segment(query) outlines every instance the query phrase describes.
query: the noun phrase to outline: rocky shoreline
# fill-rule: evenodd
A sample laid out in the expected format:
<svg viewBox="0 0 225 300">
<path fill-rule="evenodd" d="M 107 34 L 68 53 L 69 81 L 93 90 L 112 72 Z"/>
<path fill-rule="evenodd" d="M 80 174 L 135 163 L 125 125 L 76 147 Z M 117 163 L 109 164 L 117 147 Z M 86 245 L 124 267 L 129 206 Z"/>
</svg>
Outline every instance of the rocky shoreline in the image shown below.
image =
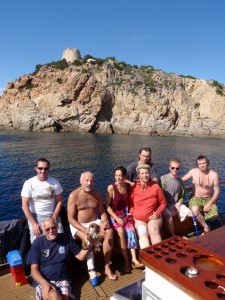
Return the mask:
<svg viewBox="0 0 225 300">
<path fill-rule="evenodd" d="M 57 68 L 54 64 L 43 65 L 33 75 L 23 75 L 13 82 L 8 82 L 6 89 L 0 99 L 0 130 L 12 130 L 80 132 L 106 133 L 172 136 L 178 136 L 225 137 L 225 87 L 214 81 L 209 81 L 181 76 L 157 70 L 150 66 L 144 66 L 140 68 L 116 61 L 113 57 L 104 60 L 90 59 L 75 59 L 74 63 L 68 63 L 64 69 Z"/>
</svg>

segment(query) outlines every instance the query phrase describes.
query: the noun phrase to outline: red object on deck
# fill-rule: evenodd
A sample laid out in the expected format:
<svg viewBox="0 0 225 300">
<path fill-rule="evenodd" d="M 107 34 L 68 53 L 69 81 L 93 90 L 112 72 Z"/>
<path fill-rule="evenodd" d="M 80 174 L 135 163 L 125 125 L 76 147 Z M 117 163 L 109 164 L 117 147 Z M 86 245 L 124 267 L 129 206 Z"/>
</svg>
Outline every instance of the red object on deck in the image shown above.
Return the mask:
<svg viewBox="0 0 225 300">
<path fill-rule="evenodd" d="M 27 281 L 24 274 L 24 271 L 21 258 L 20 253 L 18 250 L 14 250 L 7 253 L 9 254 L 6 255 L 8 263 L 9 263 L 10 267 L 11 274 L 14 280 L 14 282 L 17 287 L 27 284 Z"/>
<path fill-rule="evenodd" d="M 18 286 L 19 286 L 27 284 L 27 281 L 24 274 L 23 266 L 22 265 L 20 266 L 14 267 L 10 267 L 11 274 L 14 280 L 15 285 Z"/>
</svg>

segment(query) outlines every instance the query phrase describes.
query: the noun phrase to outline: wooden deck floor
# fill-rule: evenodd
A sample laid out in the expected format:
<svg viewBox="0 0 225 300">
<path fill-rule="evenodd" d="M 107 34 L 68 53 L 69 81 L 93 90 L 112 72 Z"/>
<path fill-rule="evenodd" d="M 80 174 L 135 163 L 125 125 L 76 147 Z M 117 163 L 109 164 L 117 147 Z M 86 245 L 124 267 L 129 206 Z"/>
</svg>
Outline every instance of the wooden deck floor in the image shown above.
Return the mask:
<svg viewBox="0 0 225 300">
<path fill-rule="evenodd" d="M 132 270 L 130 274 L 123 275 L 119 270 L 123 268 L 120 260 L 117 260 L 118 266 L 115 270 L 112 267 L 114 273 L 118 275 L 118 280 L 114 281 L 110 280 L 102 274 L 98 273 L 100 281 L 99 285 L 93 288 L 88 279 L 88 275 L 85 268 L 78 273 L 75 271 L 72 277 L 72 284 L 73 292 L 77 300 L 97 300 L 110 299 L 114 292 L 115 292 L 123 287 L 135 282 L 144 278 L 145 274 L 144 269 L 136 269 Z M 0 276 L 0 299 L 3 300 L 35 300 L 35 289 L 28 284 L 17 287 L 15 285 L 12 277 L 10 273 Z"/>
<path fill-rule="evenodd" d="M 85 300 L 110 299 L 114 292 L 115 292 L 123 287 L 133 283 L 144 278 L 145 276 L 144 269 L 138 269 L 132 270 L 131 274 L 122 275 L 121 271 L 123 267 L 123 263 L 121 255 L 114 251 L 114 255 L 112 257 L 112 269 L 115 274 L 119 276 L 117 281 L 110 280 L 100 273 L 100 269 L 97 270 L 100 277 L 100 284 L 93 288 L 88 279 L 88 274 L 84 267 L 78 273 L 75 267 L 74 271 L 72 274 L 72 284 L 73 292 L 77 300 Z M 27 284 L 20 287 L 15 287 L 13 279 L 10 273 L 0 276 L 0 300 L 35 300 L 35 289 Z M 181 230 L 186 225 L 185 229 L 189 227 L 193 228 L 193 224 L 191 219 L 182 223 L 183 227 L 177 226 Z M 98 260 L 99 261 L 103 260 L 101 256 Z M 182 236 L 183 231 L 178 233 Z"/>
<path fill-rule="evenodd" d="M 84 299 L 91 299 L 108 299 L 112 296 L 114 292 L 120 289 L 125 286 L 142 279 L 142 277 L 143 279 L 145 274 L 143 269 L 139 270 L 135 269 L 137 270 L 132 270 L 131 274 L 122 275 L 118 272 L 114 272 L 118 275 L 118 280 L 116 281 L 109 280 L 108 278 L 102 275 L 100 277 L 100 282 L 99 286 L 93 287 L 92 287 L 90 283 L 87 279 L 82 282 L 81 280 L 77 281 L 78 280 L 73 280 L 73 289 L 77 300 L 79 299 L 83 300 Z"/>
<path fill-rule="evenodd" d="M 12 278 L 11 273 L 1 276 L 0 277 L 0 299 L 3 300 L 16 300 L 14 299 L 23 300 L 35 300 L 35 295 L 34 291 L 36 291 L 31 286 L 27 284 L 20 287 L 16 287 Z"/>
</svg>

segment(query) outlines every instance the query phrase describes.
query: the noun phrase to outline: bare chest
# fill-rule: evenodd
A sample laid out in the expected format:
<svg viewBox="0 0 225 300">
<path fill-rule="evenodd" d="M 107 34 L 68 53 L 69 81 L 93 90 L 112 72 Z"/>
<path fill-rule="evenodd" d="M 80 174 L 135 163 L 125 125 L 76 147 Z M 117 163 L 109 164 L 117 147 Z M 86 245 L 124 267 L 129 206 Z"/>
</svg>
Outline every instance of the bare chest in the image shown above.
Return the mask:
<svg viewBox="0 0 225 300">
<path fill-rule="evenodd" d="M 78 210 L 92 209 L 96 209 L 98 207 L 98 203 L 97 199 L 90 195 L 83 195 L 85 196 L 81 196 L 79 200 L 78 199 L 76 205 Z"/>
</svg>

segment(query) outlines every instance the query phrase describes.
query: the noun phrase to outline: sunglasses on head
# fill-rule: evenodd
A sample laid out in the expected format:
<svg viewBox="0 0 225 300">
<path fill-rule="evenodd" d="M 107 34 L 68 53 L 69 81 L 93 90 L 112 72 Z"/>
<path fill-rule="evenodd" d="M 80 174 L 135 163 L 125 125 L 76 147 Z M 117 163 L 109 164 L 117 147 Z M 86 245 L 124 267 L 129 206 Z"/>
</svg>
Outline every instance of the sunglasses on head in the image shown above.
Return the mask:
<svg viewBox="0 0 225 300">
<path fill-rule="evenodd" d="M 175 169 L 178 170 L 181 168 L 177 167 L 169 167 L 173 170 Z"/>
<path fill-rule="evenodd" d="M 54 231 L 56 230 L 56 226 L 52 226 L 52 227 L 45 228 L 45 231 L 48 232 L 51 230 Z"/>
<path fill-rule="evenodd" d="M 37 166 L 38 170 L 42 170 L 46 171 L 49 170 L 49 167 L 44 168 L 42 167 L 38 167 Z"/>
</svg>

